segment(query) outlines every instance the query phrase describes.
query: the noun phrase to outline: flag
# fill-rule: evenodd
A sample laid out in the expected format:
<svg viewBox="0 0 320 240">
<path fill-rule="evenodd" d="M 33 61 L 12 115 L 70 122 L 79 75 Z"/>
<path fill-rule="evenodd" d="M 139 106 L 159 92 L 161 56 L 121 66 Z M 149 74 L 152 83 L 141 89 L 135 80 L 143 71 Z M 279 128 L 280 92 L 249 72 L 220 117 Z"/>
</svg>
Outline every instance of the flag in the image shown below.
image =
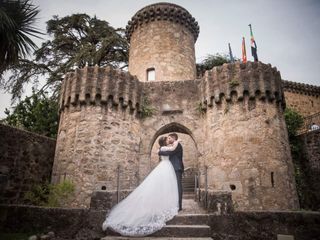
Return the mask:
<svg viewBox="0 0 320 240">
<path fill-rule="evenodd" d="M 245 43 L 245 39 L 243 36 L 242 45 L 242 62 L 245 63 L 247 62 L 246 49 Z"/>
<path fill-rule="evenodd" d="M 251 24 L 249 24 L 251 37 L 251 52 L 255 62 L 259 61 L 258 60 L 257 51 L 257 46 L 253 36 L 252 28 Z"/>
<path fill-rule="evenodd" d="M 232 52 L 230 43 L 228 43 L 229 49 L 229 53 L 231 62 L 234 63 L 234 58 Z"/>
</svg>

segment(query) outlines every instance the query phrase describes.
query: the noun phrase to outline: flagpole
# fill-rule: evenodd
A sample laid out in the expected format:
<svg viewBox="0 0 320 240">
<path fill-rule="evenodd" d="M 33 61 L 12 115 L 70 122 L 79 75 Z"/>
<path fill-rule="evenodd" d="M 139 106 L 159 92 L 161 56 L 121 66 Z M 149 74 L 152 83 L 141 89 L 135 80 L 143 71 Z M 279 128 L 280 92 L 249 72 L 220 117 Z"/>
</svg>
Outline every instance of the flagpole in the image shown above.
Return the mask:
<svg viewBox="0 0 320 240">
<path fill-rule="evenodd" d="M 234 58 L 232 52 L 231 46 L 229 42 L 228 44 L 229 50 L 230 59 L 233 64 L 234 62 Z"/>
<path fill-rule="evenodd" d="M 249 25 L 248 25 L 250 29 L 250 33 L 251 37 L 253 37 L 252 26 L 250 23 Z"/>
</svg>

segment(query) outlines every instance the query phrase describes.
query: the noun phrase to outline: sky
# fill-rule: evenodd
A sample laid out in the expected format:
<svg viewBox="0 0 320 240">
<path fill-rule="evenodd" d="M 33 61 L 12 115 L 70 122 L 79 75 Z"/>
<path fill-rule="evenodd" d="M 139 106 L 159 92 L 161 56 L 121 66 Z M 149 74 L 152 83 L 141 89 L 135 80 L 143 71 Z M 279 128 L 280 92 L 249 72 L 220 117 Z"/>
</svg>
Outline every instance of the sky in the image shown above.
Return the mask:
<svg viewBox="0 0 320 240">
<path fill-rule="evenodd" d="M 259 61 L 269 63 L 281 72 L 282 79 L 320 86 L 320 38 L 320 0 L 192 0 L 173 0 L 165 2 L 175 3 L 187 9 L 198 22 L 201 30 L 195 47 L 197 62 L 201 61 L 207 54 L 228 53 L 228 44 L 230 42 L 234 56 L 241 58 L 241 48 L 242 36 L 246 38 L 248 60 L 253 61 L 250 50 L 250 33 L 248 24 L 252 24 L 253 32 L 257 45 Z M 46 22 L 54 15 L 62 17 L 76 13 L 85 13 L 91 16 L 96 15 L 98 19 L 106 20 L 113 28 L 125 27 L 127 23 L 136 12 L 147 5 L 159 2 L 159 1 L 150 0 L 33 0 L 34 5 L 39 6 L 40 12 L 38 16 L 37 26 L 41 31 L 46 32 Z M 4 110 L 10 107 L 10 95 L 0 90 L 0 118 L 5 117 Z M 31 94 L 31 86 L 27 86 L 25 95 Z M 35 39 L 36 45 L 41 46 L 42 40 Z"/>
</svg>

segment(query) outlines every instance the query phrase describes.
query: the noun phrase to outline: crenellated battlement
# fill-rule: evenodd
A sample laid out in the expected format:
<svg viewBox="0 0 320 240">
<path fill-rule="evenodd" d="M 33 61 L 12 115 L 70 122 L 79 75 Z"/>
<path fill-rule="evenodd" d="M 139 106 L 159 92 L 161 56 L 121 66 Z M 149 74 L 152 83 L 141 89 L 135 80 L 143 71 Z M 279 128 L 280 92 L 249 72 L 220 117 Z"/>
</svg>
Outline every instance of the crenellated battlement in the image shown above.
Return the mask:
<svg viewBox="0 0 320 240">
<path fill-rule="evenodd" d="M 140 103 L 140 84 L 137 78 L 128 73 L 109 67 L 100 68 L 102 67 L 94 66 L 96 67 L 86 67 L 82 69 L 77 69 L 73 72 L 67 73 L 62 84 L 61 94 L 59 103 L 60 111 L 71 105 L 86 104 L 106 104 L 111 101 L 113 105 L 119 105 L 123 108 L 129 107 L 132 110 L 139 109 Z"/>
<path fill-rule="evenodd" d="M 186 27 L 193 34 L 195 42 L 199 34 L 199 27 L 197 22 L 193 16 L 185 9 L 175 4 L 169 3 L 155 3 L 157 4 L 152 4 L 145 7 L 137 12 L 128 23 L 126 30 L 126 35 L 129 41 L 134 30 L 139 26 L 146 23 L 154 21 L 159 21 L 161 20 L 175 22 L 180 24 Z"/>
<path fill-rule="evenodd" d="M 245 95 L 252 99 L 256 99 L 272 101 L 275 100 L 284 104 L 283 92 L 281 86 L 281 77 L 280 72 L 269 64 L 264 64 L 260 62 L 257 63 L 253 62 L 249 62 L 245 64 L 239 62 L 231 64 L 225 64 L 222 66 L 214 67 L 212 70 L 206 71 L 205 75 L 201 84 L 203 103 L 211 106 L 215 103 L 220 103 L 223 97 L 227 101 L 231 101 L 234 97 L 239 101 L 243 100 Z"/>
<path fill-rule="evenodd" d="M 291 93 L 296 93 L 313 96 L 320 96 L 320 87 L 318 86 L 301 83 L 284 80 L 282 80 L 282 84 L 284 91 L 293 92 Z"/>
</svg>

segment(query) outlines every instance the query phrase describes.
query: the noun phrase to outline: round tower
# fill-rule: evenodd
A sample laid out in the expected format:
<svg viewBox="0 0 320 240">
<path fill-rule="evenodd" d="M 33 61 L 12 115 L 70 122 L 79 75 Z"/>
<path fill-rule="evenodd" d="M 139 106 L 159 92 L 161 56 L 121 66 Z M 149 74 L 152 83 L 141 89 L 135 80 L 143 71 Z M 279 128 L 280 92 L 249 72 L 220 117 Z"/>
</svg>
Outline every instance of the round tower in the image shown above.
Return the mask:
<svg viewBox="0 0 320 240">
<path fill-rule="evenodd" d="M 137 174 L 138 170 L 139 128 L 139 121 L 136 117 L 140 102 L 140 82 L 129 74 L 109 67 L 104 68 L 96 67 L 87 67 L 67 73 L 61 86 L 60 99 L 60 120 L 52 176 L 52 182 L 57 183 L 64 180 L 72 181 L 75 186 L 75 194 L 76 198 L 65 204 L 72 207 L 90 207 L 91 199 L 93 191 L 108 191 L 110 199 L 116 199 L 116 190 L 133 189 L 138 183 L 139 179 Z"/>
<path fill-rule="evenodd" d="M 281 82 L 280 72 L 269 64 L 250 62 L 245 64 L 237 62 L 233 64 L 225 64 L 206 72 L 201 84 L 202 90 L 202 105 L 206 113 L 205 136 L 206 142 L 205 151 L 200 162 L 202 171 L 201 188 L 205 189 L 205 175 L 207 179 L 207 189 L 214 191 L 231 191 L 236 210 L 290 210 L 299 208 L 298 198 L 295 185 L 294 170 L 283 112 L 285 104 Z"/>
<path fill-rule="evenodd" d="M 135 14 L 129 22 L 126 28 L 126 35 L 130 43 L 129 60 L 129 71 L 132 75 L 136 75 L 140 81 L 167 81 L 188 80 L 195 79 L 196 75 L 195 54 L 195 50 L 194 45 L 197 39 L 199 32 L 199 28 L 198 24 L 189 12 L 185 9 L 177 5 L 169 3 L 156 3 L 143 8 Z"/>
</svg>

